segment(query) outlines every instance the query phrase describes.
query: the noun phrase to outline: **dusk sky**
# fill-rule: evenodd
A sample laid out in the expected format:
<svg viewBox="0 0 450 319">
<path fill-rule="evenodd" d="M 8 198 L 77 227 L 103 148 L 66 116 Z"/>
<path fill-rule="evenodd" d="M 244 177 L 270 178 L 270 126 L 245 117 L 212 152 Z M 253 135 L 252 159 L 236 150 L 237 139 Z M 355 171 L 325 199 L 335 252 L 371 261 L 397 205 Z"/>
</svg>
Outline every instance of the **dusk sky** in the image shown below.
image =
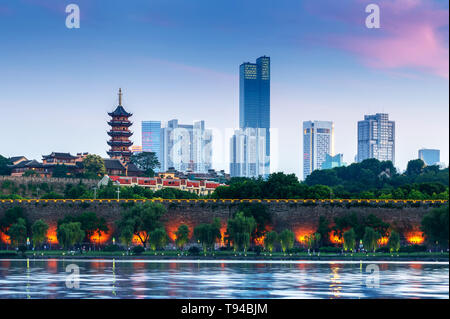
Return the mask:
<svg viewBox="0 0 450 319">
<path fill-rule="evenodd" d="M 365 114 L 389 113 L 390 119 L 396 121 L 396 166 L 404 170 L 408 160 L 417 158 L 418 148 L 440 148 L 442 162 L 449 163 L 449 2 L 434 0 L 276 0 L 150 0 L 119 1 L 115 0 L 0 0 L 0 155 L 9 156 L 24 155 L 30 159 L 38 159 L 53 151 L 77 153 L 88 152 L 107 157 L 107 113 L 116 107 L 119 86 L 124 91 L 123 106 L 133 114 L 134 145 L 141 145 L 141 121 L 178 119 L 182 123 L 190 124 L 196 120 L 205 120 L 208 127 L 215 129 L 214 168 L 229 171 L 229 139 L 233 129 L 238 127 L 239 91 L 238 70 L 242 62 L 254 62 L 260 55 L 271 56 L 271 126 L 279 132 L 272 134 L 272 171 L 295 173 L 302 179 L 302 122 L 309 120 L 333 121 L 335 125 L 335 152 L 344 154 L 344 160 L 349 164 L 354 161 L 357 149 L 357 121 L 362 120 Z M 367 29 L 365 6 L 370 3 L 379 4 L 381 11 L 381 29 Z M 79 29 L 67 29 L 65 7 L 72 2 L 80 6 L 81 24 Z"/>
</svg>

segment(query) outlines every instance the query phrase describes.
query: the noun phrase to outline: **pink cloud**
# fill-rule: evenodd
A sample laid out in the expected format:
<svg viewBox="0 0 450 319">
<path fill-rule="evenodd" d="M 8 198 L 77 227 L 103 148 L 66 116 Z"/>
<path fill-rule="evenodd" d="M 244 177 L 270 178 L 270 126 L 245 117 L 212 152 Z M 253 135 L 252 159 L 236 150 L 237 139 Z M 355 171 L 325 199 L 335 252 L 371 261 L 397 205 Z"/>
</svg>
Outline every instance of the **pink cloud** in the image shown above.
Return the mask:
<svg viewBox="0 0 450 319">
<path fill-rule="evenodd" d="M 438 8 L 431 0 L 382 0 L 376 2 L 380 7 L 381 29 L 366 29 L 364 25 L 359 24 L 360 28 L 364 28 L 363 35 L 353 36 L 337 36 L 331 42 L 336 46 L 356 54 L 370 67 L 384 69 L 395 69 L 404 68 L 417 70 L 449 79 L 449 63 L 448 34 L 449 14 L 447 9 Z M 356 0 L 359 4 L 364 3 L 375 2 L 371 1 Z"/>
</svg>

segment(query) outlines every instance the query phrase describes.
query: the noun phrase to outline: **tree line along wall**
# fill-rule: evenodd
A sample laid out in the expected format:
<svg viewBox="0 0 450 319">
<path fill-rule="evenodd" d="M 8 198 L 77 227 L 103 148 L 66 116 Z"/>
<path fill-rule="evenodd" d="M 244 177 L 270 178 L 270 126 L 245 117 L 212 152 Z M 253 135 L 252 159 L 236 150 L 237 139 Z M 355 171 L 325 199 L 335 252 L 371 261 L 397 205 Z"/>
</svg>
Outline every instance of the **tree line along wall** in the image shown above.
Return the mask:
<svg viewBox="0 0 450 319">
<path fill-rule="evenodd" d="M 386 203 L 304 203 L 272 202 L 263 204 L 267 206 L 272 221 L 268 229 L 280 232 L 285 229 L 291 229 L 295 234 L 297 241 L 302 242 L 305 236 L 314 233 L 317 229 L 320 216 L 324 216 L 332 225 L 335 217 L 347 215 L 354 212 L 359 216 L 366 216 L 373 214 L 391 225 L 406 241 L 420 243 L 424 240 L 419 228 L 423 216 L 433 208 L 447 203 L 440 202 Z M 32 223 L 40 218 L 50 225 L 48 236 L 51 242 L 56 243 L 56 228 L 58 220 L 67 215 L 78 215 L 86 211 L 96 212 L 97 216 L 105 218 L 110 230 L 107 234 L 103 234 L 92 241 L 100 243 L 106 243 L 111 241 L 112 237 L 119 238 L 115 223 L 121 216 L 121 212 L 134 203 L 125 200 L 118 202 L 113 200 L 109 201 L 49 201 L 0 201 L 0 219 L 6 210 L 16 206 L 23 207 L 28 219 Z M 167 212 L 161 220 L 170 238 L 175 239 L 174 233 L 181 224 L 187 224 L 192 232 L 193 228 L 202 223 L 210 223 L 216 217 L 221 220 L 222 227 L 221 231 L 225 234 L 227 221 L 240 207 L 241 201 L 231 203 L 187 202 L 162 201 L 163 205 L 167 208 Z M 338 239 L 331 236 L 332 242 Z M 3 242 L 5 237 L 3 233 Z"/>
</svg>

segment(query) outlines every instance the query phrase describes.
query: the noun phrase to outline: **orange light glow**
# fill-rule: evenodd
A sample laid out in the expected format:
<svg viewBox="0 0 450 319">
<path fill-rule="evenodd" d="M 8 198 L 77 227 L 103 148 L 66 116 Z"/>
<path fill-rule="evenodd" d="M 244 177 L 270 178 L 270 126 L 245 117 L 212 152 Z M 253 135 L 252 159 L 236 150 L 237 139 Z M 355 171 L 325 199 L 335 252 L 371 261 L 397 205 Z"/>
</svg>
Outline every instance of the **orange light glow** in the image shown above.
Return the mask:
<svg viewBox="0 0 450 319">
<path fill-rule="evenodd" d="M 294 231 L 296 240 L 300 243 L 302 244 L 306 244 L 306 238 L 311 235 L 314 234 L 314 230 L 310 229 L 303 229 L 299 228 Z"/>
<path fill-rule="evenodd" d="M 51 244 L 58 244 L 57 233 L 57 226 L 55 225 L 50 225 L 48 230 L 47 233 L 47 241 Z"/>
<path fill-rule="evenodd" d="M 100 235 L 98 232 L 96 232 L 92 235 L 91 235 L 89 239 L 91 243 L 98 244 L 104 244 L 109 241 L 110 237 L 110 233 L 106 233 L 102 231 L 100 231 Z"/>
<path fill-rule="evenodd" d="M 132 244 L 138 245 L 142 245 L 142 243 L 139 237 L 135 234 L 132 239 Z M 143 232 L 141 232 L 140 235 L 144 240 L 145 237 L 145 233 Z"/>
<path fill-rule="evenodd" d="M 381 237 L 377 242 L 379 246 L 383 246 L 387 245 L 389 238 L 385 236 L 386 237 Z"/>
<path fill-rule="evenodd" d="M 220 244 L 221 246 L 225 246 L 225 234 L 227 229 L 227 225 L 222 224 L 222 225 L 220 229 L 221 237 Z"/>
<path fill-rule="evenodd" d="M 338 236 L 335 232 L 330 232 L 330 236 L 329 239 L 331 243 L 337 244 L 341 244 L 343 243 L 343 239 Z"/>
<path fill-rule="evenodd" d="M 180 223 L 172 223 L 170 222 L 165 225 L 166 234 L 167 233 L 169 237 L 172 241 L 175 241 L 177 237 L 175 233 L 177 232 L 179 227 L 183 224 L 187 225 L 189 229 L 189 238 L 191 238 L 193 234 L 193 228 L 192 224 L 184 222 Z"/>
<path fill-rule="evenodd" d="M 0 240 L 1 242 L 9 245 L 10 244 L 11 244 L 10 236 L 9 236 L 4 233 L 0 231 Z"/>
<path fill-rule="evenodd" d="M 424 241 L 423 232 L 419 231 L 412 231 L 414 232 L 407 233 L 405 236 L 408 243 L 413 244 L 422 244 Z"/>
</svg>

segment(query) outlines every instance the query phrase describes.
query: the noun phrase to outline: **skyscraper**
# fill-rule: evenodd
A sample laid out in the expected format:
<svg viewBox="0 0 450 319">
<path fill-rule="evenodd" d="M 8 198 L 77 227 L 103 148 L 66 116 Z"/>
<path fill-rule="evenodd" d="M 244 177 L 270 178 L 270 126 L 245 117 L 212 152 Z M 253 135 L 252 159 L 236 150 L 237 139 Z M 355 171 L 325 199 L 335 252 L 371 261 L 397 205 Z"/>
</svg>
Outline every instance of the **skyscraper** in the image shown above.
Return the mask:
<svg viewBox="0 0 450 319">
<path fill-rule="evenodd" d="M 161 165 L 163 160 L 161 150 L 162 146 L 161 141 L 161 121 L 142 121 L 142 152 L 154 152 L 156 155 Z"/>
<path fill-rule="evenodd" d="M 264 161 L 260 161 L 261 158 L 265 158 L 266 150 L 266 136 L 265 129 L 251 128 L 242 129 L 236 130 L 230 141 L 230 152 L 231 156 L 230 167 L 230 176 L 251 177 L 255 177 L 261 175 L 265 176 L 266 168 L 266 164 Z"/>
<path fill-rule="evenodd" d="M 374 115 L 365 115 L 363 121 L 358 121 L 358 146 L 357 161 L 360 162 L 366 159 L 375 158 L 381 161 L 391 161 L 395 166 L 395 121 L 389 121 L 389 115 L 381 112 Z"/>
<path fill-rule="evenodd" d="M 303 177 L 304 179 L 316 169 L 321 169 L 324 162 L 325 162 L 327 154 L 334 156 L 334 124 L 330 121 L 305 121 L 303 124 Z"/>
<path fill-rule="evenodd" d="M 235 169 L 237 167 L 255 167 L 255 169 L 250 169 L 245 176 L 268 176 L 270 172 L 270 57 L 262 56 L 257 59 L 255 64 L 247 62 L 240 65 L 240 89 L 239 112 L 239 122 L 240 130 L 236 132 L 239 134 L 231 139 L 231 149 L 230 173 L 234 176 L 244 176 L 242 172 Z M 251 150 L 245 143 L 257 139 L 259 142 L 253 145 L 258 145 L 263 137 L 265 145 L 263 153 L 259 151 L 261 148 Z M 237 160 L 248 160 L 253 157 L 247 152 L 252 152 L 258 156 L 253 163 L 241 162 L 234 162 Z M 237 175 L 233 175 L 233 172 L 241 172 Z M 244 138 L 242 134 L 249 134 Z M 235 143 L 240 140 L 244 143 Z M 244 157 L 237 154 L 245 155 L 243 154 L 247 153 Z"/>
<path fill-rule="evenodd" d="M 166 127 L 162 128 L 161 132 L 162 140 L 162 169 L 166 170 L 170 167 L 174 167 L 176 170 L 184 172 L 189 171 L 206 173 L 212 167 L 212 130 L 206 129 L 204 121 L 199 121 L 195 122 L 191 125 L 179 124 L 177 119 L 168 122 Z"/>
<path fill-rule="evenodd" d="M 338 167 L 345 166 L 345 164 L 343 161 L 343 154 L 336 154 L 335 156 L 329 155 L 331 154 L 326 154 L 325 156 L 325 160 L 322 164 L 321 169 L 331 169 L 335 167 Z"/>
<path fill-rule="evenodd" d="M 436 149 L 420 149 L 418 152 L 419 159 L 423 160 L 424 161 L 426 165 L 430 166 L 431 165 L 435 165 L 439 164 L 440 160 L 440 150 Z"/>
</svg>

